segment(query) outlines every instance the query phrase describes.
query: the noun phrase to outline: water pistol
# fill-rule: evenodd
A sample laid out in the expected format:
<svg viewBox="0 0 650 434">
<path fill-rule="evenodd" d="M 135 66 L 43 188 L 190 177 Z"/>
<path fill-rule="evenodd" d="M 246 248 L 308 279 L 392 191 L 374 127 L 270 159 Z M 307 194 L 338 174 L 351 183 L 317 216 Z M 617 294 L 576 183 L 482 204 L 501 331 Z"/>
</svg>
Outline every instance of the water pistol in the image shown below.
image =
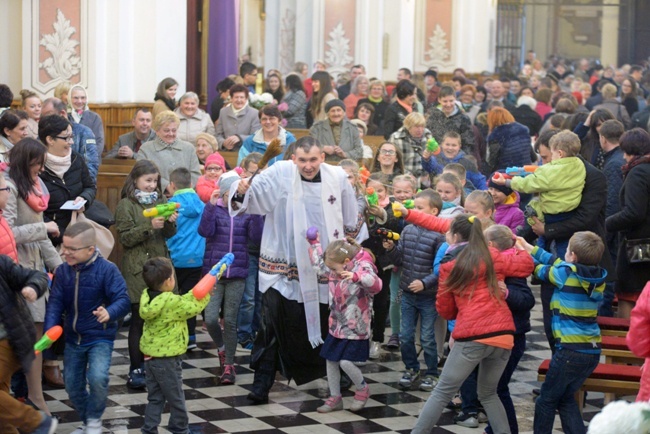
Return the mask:
<svg viewBox="0 0 650 434">
<path fill-rule="evenodd" d="M 522 167 L 508 167 L 506 170 L 506 174 L 512 177 L 517 176 L 524 177 L 529 175 L 535 172 L 539 167 L 538 165 L 526 165 Z"/>
<path fill-rule="evenodd" d="M 371 205 L 377 206 L 379 205 L 379 201 L 378 196 L 374 189 L 375 188 L 369 187 L 366 189 L 366 197 L 369 205 L 373 206 Z"/>
<path fill-rule="evenodd" d="M 233 262 L 235 258 L 234 253 L 228 253 L 223 256 L 219 262 L 213 266 L 209 272 L 204 276 L 201 279 L 192 290 L 192 293 L 197 300 L 203 299 L 214 287 L 216 283 L 227 269 Z"/>
<path fill-rule="evenodd" d="M 144 217 L 152 218 L 159 217 L 163 217 L 167 219 L 175 212 L 180 208 L 180 203 L 168 202 L 168 203 L 156 205 L 155 207 L 150 208 L 143 210 Z"/>
<path fill-rule="evenodd" d="M 380 236 L 386 240 L 398 241 L 400 239 L 400 235 L 397 233 L 385 228 L 380 228 L 375 232 Z"/>
<path fill-rule="evenodd" d="M 402 213 L 400 210 L 400 203 L 395 202 L 390 206 L 392 206 L 393 214 L 396 218 L 398 218 L 402 217 Z M 401 205 L 402 206 L 407 209 L 414 209 L 414 200 L 410 199 L 404 201 Z"/>
<path fill-rule="evenodd" d="M 308 229 L 306 233 L 306 237 L 309 243 L 312 245 L 316 244 L 318 242 L 318 238 L 319 232 L 317 228 L 313 226 Z"/>
<path fill-rule="evenodd" d="M 362 166 L 359 170 L 359 175 L 361 183 L 365 185 L 367 181 L 367 180 L 371 174 L 368 169 L 364 166 Z"/>
<path fill-rule="evenodd" d="M 34 346 L 35 354 L 37 355 L 43 351 L 51 347 L 53 343 L 61 337 L 63 330 L 61 326 L 57 325 L 49 329 Z"/>
<path fill-rule="evenodd" d="M 432 137 L 427 141 L 426 150 L 429 152 L 433 155 L 438 155 L 441 151 L 440 147 L 438 143 L 434 137 Z"/>
</svg>

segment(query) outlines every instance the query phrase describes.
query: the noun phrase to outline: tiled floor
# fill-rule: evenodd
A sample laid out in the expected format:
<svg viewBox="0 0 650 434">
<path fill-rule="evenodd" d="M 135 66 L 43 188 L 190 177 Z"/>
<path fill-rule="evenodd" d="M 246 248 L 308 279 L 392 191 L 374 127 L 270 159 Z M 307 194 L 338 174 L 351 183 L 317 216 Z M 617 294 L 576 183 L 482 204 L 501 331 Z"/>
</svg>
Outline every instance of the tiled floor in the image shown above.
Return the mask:
<svg viewBox="0 0 650 434">
<path fill-rule="evenodd" d="M 200 331 L 197 337 L 199 348 L 187 354 L 183 374 L 191 433 L 285 433 L 292 434 L 359 433 L 409 433 L 429 393 L 416 390 L 402 392 L 397 386 L 403 367 L 398 352 L 382 351 L 380 360 L 367 363 L 363 370 L 372 394 L 366 408 L 357 414 L 343 411 L 326 414 L 317 414 L 316 409 L 327 395 L 327 382 L 323 379 L 298 387 L 294 384 L 288 385 L 279 378 L 271 392 L 269 405 L 252 406 L 246 398 L 253 380 L 253 373 L 248 367 L 248 354 L 239 352 L 236 358 L 237 383 L 232 386 L 220 386 L 216 377 L 220 374 L 215 348 L 206 332 Z M 125 384 L 128 371 L 128 357 L 126 332 L 123 328 L 116 343 L 110 381 L 110 393 L 104 418 L 104 433 L 139 433 L 146 402 L 146 393 L 128 390 Z M 527 334 L 528 347 L 510 385 L 517 410 L 521 433 L 531 433 L 534 408 L 531 390 L 539 385 L 536 381 L 536 370 L 541 360 L 550 357 L 541 319 L 541 308 L 538 302 L 532 313 L 532 331 Z M 52 412 L 62 418 L 58 434 L 68 434 L 80 424 L 64 390 L 46 390 L 46 399 Z M 433 433 L 482 433 L 483 424 L 479 429 L 464 428 L 453 424 L 453 412 L 446 410 Z M 602 395 L 590 392 L 584 420 L 590 420 L 603 404 Z M 345 407 L 351 403 L 353 392 L 344 392 Z M 169 415 L 164 413 L 161 432 L 168 433 L 165 428 Z M 559 417 L 555 425 L 559 428 Z"/>
</svg>

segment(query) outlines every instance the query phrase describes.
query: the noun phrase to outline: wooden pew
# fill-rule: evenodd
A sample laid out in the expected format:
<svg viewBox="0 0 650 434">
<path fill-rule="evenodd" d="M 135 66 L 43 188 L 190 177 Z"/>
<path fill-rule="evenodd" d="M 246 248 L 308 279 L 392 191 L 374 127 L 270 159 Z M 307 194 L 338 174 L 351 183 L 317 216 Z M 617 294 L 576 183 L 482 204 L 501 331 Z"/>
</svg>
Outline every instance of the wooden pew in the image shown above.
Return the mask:
<svg viewBox="0 0 650 434">
<path fill-rule="evenodd" d="M 609 317 L 597 316 L 597 322 L 601 330 L 601 336 L 620 336 L 625 337 L 629 329 L 630 323 L 629 319 Z"/>
</svg>

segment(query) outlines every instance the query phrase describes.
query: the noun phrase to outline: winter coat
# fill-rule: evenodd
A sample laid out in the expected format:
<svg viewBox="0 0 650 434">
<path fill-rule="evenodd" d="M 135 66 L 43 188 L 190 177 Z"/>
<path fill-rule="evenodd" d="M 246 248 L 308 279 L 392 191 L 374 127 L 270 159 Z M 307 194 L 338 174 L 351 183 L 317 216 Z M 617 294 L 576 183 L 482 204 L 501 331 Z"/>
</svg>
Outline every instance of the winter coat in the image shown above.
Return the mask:
<svg viewBox="0 0 650 434">
<path fill-rule="evenodd" d="M 473 154 L 474 150 L 474 135 L 471 120 L 463 111 L 456 107 L 454 113 L 448 117 L 439 107 L 431 107 L 426 115 L 426 126 L 438 143 L 442 143 L 444 135 L 449 131 L 457 132 L 461 137 L 461 149 L 468 154 Z"/>
<path fill-rule="evenodd" d="M 450 291 L 445 283 L 456 263 L 457 257 L 466 245 L 456 246 L 452 246 L 443 259 L 440 266 L 440 280 L 436 308 L 439 314 L 447 320 L 456 319 L 456 325 L 451 336 L 458 341 L 471 341 L 495 336 L 515 333 L 515 327 L 510 309 L 503 299 L 503 295 L 499 292 L 499 299 L 494 298 L 490 293 L 485 276 L 485 264 L 481 264 L 478 273 L 478 279 L 473 291 L 468 290 L 461 296 Z M 494 248 L 489 248 L 497 280 L 503 280 L 507 277 L 517 277 L 526 278 L 533 270 L 534 266 L 532 257 L 525 252 L 520 251 L 513 255 L 503 255 Z"/>
<path fill-rule="evenodd" d="M 88 167 L 88 169 L 93 180 L 96 181 L 98 170 L 101 160 L 100 156 L 98 153 L 96 138 L 91 129 L 84 125 L 72 122 L 72 134 L 74 141 L 72 146 L 72 150 L 80 154 L 84 159 Z"/>
<path fill-rule="evenodd" d="M 626 130 L 630 129 L 632 124 L 630 116 L 627 110 L 624 105 L 620 103 L 616 98 L 604 100 L 601 104 L 596 105 L 593 109 L 595 110 L 602 109 L 606 109 L 610 111 L 614 116 L 614 118 L 621 122 L 624 126 Z"/>
<path fill-rule="evenodd" d="M 144 143 L 136 157 L 137 160 L 149 160 L 156 164 L 160 172 L 162 190 L 165 191 L 169 183 L 169 174 L 176 168 L 183 167 L 189 170 L 191 174 L 192 185 L 195 185 L 201 175 L 200 165 L 196 153 L 195 147 L 190 143 L 177 139 L 171 144 L 166 143 L 156 136 L 154 140 Z"/>
<path fill-rule="evenodd" d="M 630 321 L 630 327 L 626 337 L 627 346 L 635 355 L 645 358 L 645 363 L 642 369 L 642 375 L 640 383 L 640 389 L 636 399 L 637 402 L 644 401 L 650 401 L 650 282 L 648 282 L 638 299 L 635 306 L 631 312 Z"/>
<path fill-rule="evenodd" d="M 143 331 L 139 346 L 141 352 L 147 356 L 156 357 L 172 357 L 184 354 L 187 350 L 187 346 L 189 338 L 186 320 L 195 316 L 205 309 L 210 299 L 210 293 L 198 301 L 191 292 L 182 296 L 169 292 L 161 292 L 145 289 L 142 293 L 140 300 L 139 314 L 144 321 Z"/>
<path fill-rule="evenodd" d="M 466 170 L 466 179 L 469 180 L 474 187 L 483 190 L 487 190 L 487 182 L 485 176 L 481 173 L 479 171 L 475 163 L 467 158 L 467 154 L 462 150 L 453 158 L 447 158 L 441 151 L 436 157 L 431 157 L 427 160 L 422 159 L 422 168 L 426 171 L 433 174 L 442 174 L 445 166 L 452 163 L 461 164 Z"/>
<path fill-rule="evenodd" d="M 392 134 L 388 140 L 391 143 L 402 152 L 405 173 L 410 173 L 417 177 L 423 174 L 422 161 L 421 155 L 424 149 L 426 149 L 427 142 L 432 136 L 431 132 L 427 129 L 424 130 L 423 136 L 419 139 L 413 138 L 405 127 L 402 127 Z"/>
<path fill-rule="evenodd" d="M 78 153 L 72 151 L 71 160 L 71 166 L 61 179 L 45 165 L 44 171 L 39 175 L 50 193 L 48 208 L 43 214 L 45 221 L 55 221 L 59 227 L 60 235 L 56 237 L 49 235 L 54 246 L 61 244 L 65 230 L 70 222 L 72 214 L 72 210 L 60 210 L 61 206 L 69 200 L 73 200 L 77 197 L 82 197 L 88 202 L 84 205 L 86 209 L 93 203 L 96 193 L 96 185 L 91 176 L 84 160 Z"/>
<path fill-rule="evenodd" d="M 139 303 L 141 294 L 146 285 L 142 276 L 143 266 L 148 259 L 155 257 L 169 257 L 169 252 L 164 238 L 170 238 L 177 233 L 176 223 L 165 221 L 164 227 L 159 230 L 153 229 L 150 218 L 144 217 L 143 210 L 168 201 L 162 196 L 154 205 L 142 205 L 134 199 L 128 198 L 121 199 L 116 208 L 115 217 L 116 221 L 115 228 L 120 242 L 124 248 L 120 269 L 126 282 L 131 303 Z"/>
<path fill-rule="evenodd" d="M 216 180 L 208 179 L 205 175 L 201 175 L 198 180 L 196 187 L 196 191 L 199 197 L 204 203 L 208 202 L 211 196 L 214 191 L 219 189 L 218 183 L 218 179 Z"/>
<path fill-rule="evenodd" d="M 219 149 L 223 149 L 223 143 L 226 138 L 235 135 L 239 137 L 240 143 L 232 150 L 238 150 L 245 138 L 261 128 L 258 111 L 252 107 L 248 106 L 242 109 L 236 116 L 231 105 L 222 108 L 219 117 L 219 121 L 216 128 L 216 133 Z"/>
<path fill-rule="evenodd" d="M 96 113 L 87 109 L 83 113 L 79 123 L 80 124 L 89 128 L 92 132 L 94 136 L 98 163 L 101 162 L 101 158 L 104 148 L 104 126 L 101 117 Z M 72 114 L 70 114 L 69 119 L 72 124 L 75 124 Z"/>
<path fill-rule="evenodd" d="M 650 132 L 650 105 L 645 108 L 635 113 L 631 118 L 632 128 L 638 127 Z"/>
<path fill-rule="evenodd" d="M 2 209 L 0 211 L 0 255 L 5 255 L 9 257 L 16 263 L 18 263 L 18 253 L 16 244 L 14 236 L 12 230 L 4 217 Z"/>
<path fill-rule="evenodd" d="M 512 314 L 515 327 L 515 334 L 524 334 L 531 330 L 530 317 L 530 312 L 535 304 L 535 298 L 530 288 L 527 283 L 526 278 L 516 277 L 507 277 L 504 282 L 507 288 L 506 302 Z M 505 256 L 517 254 L 517 249 L 513 247 L 509 249 L 501 251 L 501 254 Z"/>
<path fill-rule="evenodd" d="M 342 120 L 341 125 L 340 142 L 336 143 L 330 123 L 329 118 L 313 124 L 309 131 L 309 135 L 319 140 L 323 146 L 336 145 L 340 147 L 347 155 L 346 157 L 340 157 L 336 154 L 326 155 L 326 162 L 337 162 L 344 158 L 352 159 L 356 161 L 361 159 L 363 154 L 363 149 L 361 145 L 358 128 L 346 119 Z"/>
<path fill-rule="evenodd" d="M 438 249 L 445 240 L 443 235 L 416 225 L 408 225 L 403 229 L 399 240 L 393 249 L 386 251 L 385 255 L 390 263 L 401 267 L 400 289 L 404 292 L 411 293 L 419 297 L 434 297 L 438 289 L 438 280 L 433 271 L 433 262 Z M 424 289 L 416 293 L 407 287 L 415 280 L 420 280 L 424 285 Z M 385 259 L 381 259 L 380 263 L 384 263 Z"/>
<path fill-rule="evenodd" d="M 188 188 L 176 191 L 169 201 L 180 204 L 178 211 L 178 217 L 176 222 L 177 230 L 176 234 L 166 240 L 172 262 L 175 268 L 195 268 L 202 267 L 203 263 L 203 257 L 205 250 L 205 239 L 197 233 L 199 225 L 205 205 L 193 189 Z"/>
<path fill-rule="evenodd" d="M 137 158 L 136 145 L 138 139 L 134 131 L 120 135 L 117 142 L 113 146 L 110 151 L 106 154 L 105 158 L 118 158 L 118 152 L 121 147 L 125 146 L 131 149 L 134 153 L 132 158 L 135 159 Z M 155 131 L 151 130 L 149 136 L 145 139 L 140 142 L 140 148 L 145 142 L 151 141 L 155 139 L 156 135 Z"/>
<path fill-rule="evenodd" d="M 66 342 L 82 346 L 104 341 L 114 341 L 119 327 L 118 320 L 125 316 L 131 309 L 125 281 L 116 265 L 102 257 L 97 249 L 94 255 L 86 262 L 70 267 L 66 262 L 58 268 L 53 283 L 48 302 L 44 326 L 44 331 L 56 325 L 61 325 L 65 313 L 65 321 L 64 326 Z M 111 319 L 106 323 L 100 323 L 92 312 L 101 306 L 105 308 Z"/>
<path fill-rule="evenodd" d="M 531 136 L 537 136 L 542 126 L 542 117 L 534 110 L 527 105 L 523 104 L 512 110 L 512 114 L 515 119 L 515 121 L 527 127 Z"/>
<path fill-rule="evenodd" d="M 506 202 L 495 206 L 494 220 L 498 224 L 507 226 L 511 229 L 513 233 L 517 233 L 517 228 L 524 226 L 525 218 L 523 211 L 519 208 L 520 204 L 520 198 L 519 193 L 513 191 L 513 194 L 507 197 Z"/>
<path fill-rule="evenodd" d="M 21 293 L 22 289 L 26 286 L 33 288 L 40 299 L 47 291 L 48 279 L 45 273 L 20 266 L 15 263 L 8 257 L 0 254 L 0 331 L 3 335 L 2 339 L 7 338 L 16 358 L 20 363 L 24 371 L 28 371 L 34 358 L 34 345 L 36 341 L 36 332 L 33 319 L 27 307 L 26 302 Z"/>
<path fill-rule="evenodd" d="M 248 214 L 244 214 L 233 217 L 229 214 L 228 208 L 224 207 L 223 203 L 220 199 L 217 205 L 207 203 L 200 221 L 198 233 L 206 239 L 206 246 L 203 258 L 203 274 L 208 273 L 212 267 L 227 253 L 233 253 L 235 257 L 234 262 L 228 268 L 222 278 L 237 279 L 245 279 L 248 275 L 248 239 L 260 244 L 263 224 L 261 216 Z"/>
<path fill-rule="evenodd" d="M 600 328 L 597 323 L 598 308 L 602 300 L 607 271 L 600 267 L 561 261 L 555 256 L 536 246 L 531 253 L 536 262 L 535 274 L 539 279 L 554 285 L 554 290 L 549 307 L 553 313 L 551 325 L 557 348 L 564 348 L 579 352 L 594 354 L 600 354 L 601 342 Z"/>
<path fill-rule="evenodd" d="M 490 133 L 487 139 L 488 147 L 488 154 L 486 159 L 487 173 L 492 173 L 498 170 L 502 170 L 508 167 L 520 167 L 531 164 L 533 160 L 531 154 L 535 154 L 532 149 L 531 140 L 528 128 L 516 122 L 512 122 L 498 126 Z"/>
<path fill-rule="evenodd" d="M 329 329 L 329 334 L 338 339 L 359 340 L 369 340 L 371 331 L 372 303 L 374 295 L 380 292 L 382 288 L 382 281 L 377 275 L 377 270 L 369 253 L 361 249 L 347 265 L 345 269 L 353 273 L 353 277 L 349 279 L 341 279 L 338 274 L 330 271 L 324 264 L 322 250 L 319 242 L 309 246 L 309 254 L 312 265 L 318 268 L 318 274 L 328 278 L 329 298 L 330 302 Z"/>
<path fill-rule="evenodd" d="M 286 128 L 297 129 L 306 129 L 306 118 L 305 114 L 307 106 L 307 101 L 305 93 L 302 91 L 288 91 L 285 95 L 282 101 L 288 105 L 288 109 L 282 112 L 283 118 L 287 120 Z"/>
<path fill-rule="evenodd" d="M 384 119 L 386 110 L 389 105 L 387 102 L 382 99 L 380 102 L 376 103 L 367 98 L 363 98 L 358 101 L 357 106 L 361 104 L 366 103 L 371 104 L 375 109 L 373 117 L 373 123 L 377 128 L 376 135 L 382 135 L 381 127 Z"/>
<path fill-rule="evenodd" d="M 245 139 L 239 150 L 237 164 L 239 165 L 243 159 L 251 153 L 256 152 L 263 154 L 267 149 L 268 145 L 264 140 L 263 131 L 260 129 Z M 283 151 L 287 149 L 287 146 L 295 142 L 296 140 L 295 136 L 290 132 L 279 126 L 279 133 L 277 138 L 279 138 Z M 284 152 L 268 161 L 268 165 L 269 167 L 277 161 L 282 161 Z"/>
<path fill-rule="evenodd" d="M 388 140 L 392 134 L 399 130 L 403 126 L 403 122 L 406 117 L 409 114 L 405 108 L 400 105 L 396 100 L 395 102 L 389 104 L 385 111 L 384 116 L 383 123 L 381 126 L 381 131 L 383 132 L 384 138 Z M 415 104 L 414 103 L 412 113 L 417 111 Z"/>
<path fill-rule="evenodd" d="M 201 133 L 206 133 L 215 136 L 216 133 L 213 121 L 205 111 L 197 108 L 195 114 L 189 117 L 184 114 L 179 107 L 175 111 L 180 120 L 177 132 L 178 139 L 196 145 L 196 137 Z"/>
<path fill-rule="evenodd" d="M 625 240 L 645 239 L 650 238 L 650 163 L 642 163 L 632 168 L 625 177 L 620 193 L 621 211 L 607 218 L 606 227 L 608 232 L 620 232 Z M 616 291 L 623 293 L 640 293 L 650 278 L 650 268 L 647 263 L 633 264 L 629 263 L 626 251 L 626 242 L 622 241 L 619 246 L 616 268 Z"/>
<path fill-rule="evenodd" d="M 620 211 L 621 207 L 620 202 L 619 195 L 623 186 L 623 177 L 622 168 L 626 163 L 624 158 L 622 149 L 618 146 L 605 154 L 604 155 L 605 163 L 603 171 L 607 180 L 607 190 L 606 217 L 610 217 Z"/>
</svg>

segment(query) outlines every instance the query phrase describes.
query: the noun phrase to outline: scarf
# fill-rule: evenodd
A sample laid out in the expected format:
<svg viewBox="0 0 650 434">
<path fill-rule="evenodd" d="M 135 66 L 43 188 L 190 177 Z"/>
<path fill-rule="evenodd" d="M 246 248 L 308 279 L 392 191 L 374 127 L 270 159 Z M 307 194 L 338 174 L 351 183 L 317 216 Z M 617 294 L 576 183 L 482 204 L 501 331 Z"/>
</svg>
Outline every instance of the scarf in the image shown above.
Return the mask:
<svg viewBox="0 0 650 434">
<path fill-rule="evenodd" d="M 77 110 L 73 108 L 71 112 L 71 115 L 75 123 L 80 123 L 84 110 Z"/>
<path fill-rule="evenodd" d="M 235 115 L 236 116 L 238 116 L 238 114 L 248 107 L 248 101 L 246 101 L 245 105 L 240 109 L 235 109 L 232 103 L 230 107 L 231 109 Z"/>
<path fill-rule="evenodd" d="M 69 152 L 67 156 L 62 157 L 54 155 L 48 152 L 47 157 L 45 164 L 45 167 L 52 171 L 56 176 L 62 179 L 71 166 L 71 152 Z"/>
<path fill-rule="evenodd" d="M 157 93 L 154 97 L 154 101 L 161 100 L 164 102 L 169 109 L 170 111 L 174 111 L 176 107 L 175 105 L 175 101 L 165 97 L 160 97 Z"/>
<path fill-rule="evenodd" d="M 25 201 L 31 209 L 38 213 L 41 213 L 48 209 L 49 197 L 50 197 L 49 192 L 46 187 L 42 180 L 39 177 L 33 184 L 31 190 L 27 196 Z"/>
<path fill-rule="evenodd" d="M 402 102 L 401 100 L 397 99 L 397 103 L 406 110 L 409 114 L 413 112 L 413 107 L 408 105 L 408 104 Z"/>
<path fill-rule="evenodd" d="M 134 195 L 139 204 L 146 205 L 150 205 L 155 204 L 158 198 L 158 194 L 156 191 L 152 192 L 145 192 L 138 189 L 135 189 Z"/>
<path fill-rule="evenodd" d="M 368 100 L 374 104 L 378 104 L 384 100 L 382 99 L 384 98 L 380 97 L 376 99 L 369 95 L 367 98 Z"/>
<path fill-rule="evenodd" d="M 649 164 L 650 162 L 650 154 L 644 154 L 646 155 L 638 156 L 634 157 L 633 159 L 626 164 L 622 166 L 623 177 L 625 178 L 631 169 L 641 164 Z"/>
</svg>

